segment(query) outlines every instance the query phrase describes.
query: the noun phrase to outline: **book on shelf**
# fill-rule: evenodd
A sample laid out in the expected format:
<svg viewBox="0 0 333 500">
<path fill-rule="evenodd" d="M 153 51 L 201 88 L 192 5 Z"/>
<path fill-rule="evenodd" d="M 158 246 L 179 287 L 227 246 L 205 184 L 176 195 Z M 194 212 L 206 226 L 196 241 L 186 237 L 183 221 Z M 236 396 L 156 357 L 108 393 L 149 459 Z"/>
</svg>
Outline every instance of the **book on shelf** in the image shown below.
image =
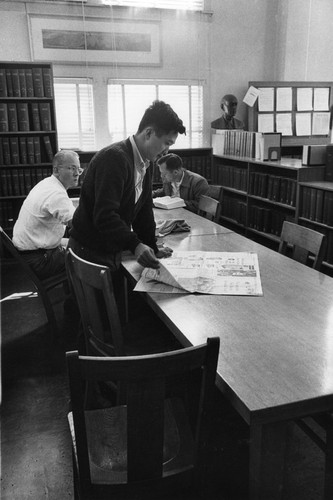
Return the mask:
<svg viewBox="0 0 333 500">
<path fill-rule="evenodd" d="M 43 67 L 42 70 L 43 80 L 44 92 L 44 96 L 50 98 L 54 97 L 53 96 L 53 82 L 52 77 L 51 68 L 49 68 Z"/>
<path fill-rule="evenodd" d="M 43 79 L 42 68 L 40 67 L 33 67 L 32 70 L 33 87 L 34 91 L 34 96 L 37 97 L 44 97 L 44 92 Z"/>
<path fill-rule="evenodd" d="M 302 157 L 302 165 L 325 165 L 326 149 L 326 145 L 305 145 L 303 146 Z"/>
<path fill-rule="evenodd" d="M 31 113 L 33 129 L 35 131 L 40 131 L 41 129 L 41 125 L 39 111 L 39 107 L 38 103 L 33 102 L 32 104 L 31 102 Z"/>
<path fill-rule="evenodd" d="M 7 92 L 7 96 L 9 97 L 13 97 L 13 89 L 12 80 L 11 71 L 10 69 L 6 69 L 6 76 Z"/>
<path fill-rule="evenodd" d="M 24 169 L 20 168 L 19 170 L 18 168 L 18 172 L 19 188 L 19 193 L 20 195 L 24 195 L 26 194 L 25 190 L 24 173 Z"/>
<path fill-rule="evenodd" d="M 11 163 L 11 158 L 10 147 L 9 138 L 7 137 L 3 137 L 2 140 L 3 153 L 4 163 L 6 165 L 10 165 Z"/>
<path fill-rule="evenodd" d="M 320 189 L 318 191 L 317 189 L 316 204 L 315 215 L 315 219 L 313 219 L 317 222 L 322 222 L 323 213 L 324 199 L 324 191 Z"/>
<path fill-rule="evenodd" d="M 156 208 L 169 209 L 173 209 L 177 208 L 184 207 L 186 206 L 184 200 L 179 197 L 175 197 L 165 196 L 163 197 L 158 197 L 153 199 L 153 203 Z"/>
<path fill-rule="evenodd" d="M 18 123 L 17 110 L 16 103 L 8 103 L 7 108 L 8 106 L 8 125 L 9 131 L 17 132 L 18 130 Z"/>
<path fill-rule="evenodd" d="M 262 161 L 269 160 L 279 160 L 280 158 L 282 134 L 280 133 L 273 133 L 255 132 L 255 159 Z"/>
<path fill-rule="evenodd" d="M 6 171 L 7 187 L 7 196 L 13 196 L 12 179 L 11 171 L 7 170 Z"/>
<path fill-rule="evenodd" d="M 12 68 L 11 73 L 12 84 L 13 92 L 13 97 L 21 97 L 20 85 L 19 74 L 18 68 Z"/>
<path fill-rule="evenodd" d="M 317 190 L 313 188 L 311 188 L 310 191 L 310 200 L 309 215 L 309 219 L 311 220 L 315 220 L 316 210 L 316 206 Z"/>
<path fill-rule="evenodd" d="M 324 197 L 323 214 L 323 223 L 329 226 L 333 226 L 333 191 L 325 191 Z"/>
<path fill-rule="evenodd" d="M 34 144 L 33 137 L 27 137 L 26 140 L 27 148 L 27 152 L 28 164 L 33 164 L 35 163 L 34 148 Z"/>
<path fill-rule="evenodd" d="M 7 97 L 7 87 L 6 76 L 6 72 L 5 68 L 0 68 L 0 97 Z"/>
<path fill-rule="evenodd" d="M 1 103 L 0 101 L 0 132 L 5 132 L 9 131 L 9 125 L 8 112 L 8 108 L 7 103 Z"/>
<path fill-rule="evenodd" d="M 19 146 L 18 137 L 10 137 L 10 144 L 11 160 L 11 164 L 15 165 L 19 164 L 20 160 L 19 153 Z"/>
<path fill-rule="evenodd" d="M 26 85 L 27 97 L 33 97 L 34 95 L 33 79 L 32 72 L 32 68 L 29 68 L 25 69 L 25 75 Z"/>
<path fill-rule="evenodd" d="M 3 149 L 2 140 L 1 136 L 0 138 L 0 165 L 4 165 Z"/>
<path fill-rule="evenodd" d="M 24 179 L 25 189 L 25 193 L 28 194 L 32 188 L 32 185 L 31 172 L 29 168 L 25 168 L 27 169 L 24 169 Z"/>
<path fill-rule="evenodd" d="M 20 194 L 19 177 L 17 168 L 12 168 L 11 171 L 12 190 L 14 196 L 19 196 Z"/>
<path fill-rule="evenodd" d="M 40 138 L 38 137 L 33 137 L 34 153 L 34 160 L 37 164 L 41 163 L 41 153 Z"/>
<path fill-rule="evenodd" d="M 26 75 L 24 68 L 19 68 L 18 71 L 19 80 L 20 92 L 21 97 L 27 97 Z"/>
<path fill-rule="evenodd" d="M 28 163 L 27 152 L 26 138 L 24 137 L 19 137 L 19 141 L 20 157 L 20 161 L 22 164 L 26 164 Z"/>
<path fill-rule="evenodd" d="M 17 102 L 17 111 L 18 123 L 19 131 L 30 131 L 29 113 L 28 108 L 28 103 L 22 102 Z"/>
<path fill-rule="evenodd" d="M 51 131 L 52 129 L 51 118 L 51 114 L 50 103 L 39 103 L 39 112 L 40 118 L 41 130 L 46 131 Z"/>
<path fill-rule="evenodd" d="M 48 161 L 52 162 L 53 160 L 53 152 L 52 147 L 49 136 L 43 136 L 43 140 L 45 148 L 46 156 L 48 160 Z"/>
</svg>

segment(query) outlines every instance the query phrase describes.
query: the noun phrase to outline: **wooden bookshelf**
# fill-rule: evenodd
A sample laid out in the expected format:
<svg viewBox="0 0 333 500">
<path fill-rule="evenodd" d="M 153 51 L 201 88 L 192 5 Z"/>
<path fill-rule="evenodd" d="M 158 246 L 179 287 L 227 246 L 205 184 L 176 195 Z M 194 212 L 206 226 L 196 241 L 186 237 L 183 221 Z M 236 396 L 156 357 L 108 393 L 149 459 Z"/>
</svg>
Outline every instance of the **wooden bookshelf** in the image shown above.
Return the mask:
<svg viewBox="0 0 333 500">
<path fill-rule="evenodd" d="M 324 135 L 313 135 L 311 130 L 311 134 L 307 135 L 297 135 L 296 130 L 296 122 L 297 114 L 301 115 L 310 114 L 311 123 L 311 127 L 316 113 L 331 113 L 333 102 L 333 82 L 327 81 L 309 81 L 305 82 L 293 81 L 251 81 L 248 85 L 256 88 L 269 89 L 273 89 L 273 109 L 266 111 L 259 111 L 258 106 L 258 98 L 253 107 L 249 107 L 248 114 L 248 131 L 258 131 L 258 121 L 259 115 L 273 115 L 274 130 L 271 132 L 279 132 L 276 128 L 276 122 L 277 114 L 291 114 L 291 135 L 282 135 L 282 145 L 283 149 L 290 147 L 297 147 L 309 144 L 312 145 L 329 144 L 330 140 L 330 134 L 329 130 Z M 289 109 L 279 111 L 277 107 L 277 93 L 290 88 L 291 98 L 291 105 Z M 298 88 L 301 92 L 307 89 L 311 89 L 310 94 L 312 94 L 312 103 L 305 109 L 299 109 L 298 98 Z M 325 104 L 321 110 L 314 95 L 318 95 L 318 91 L 323 91 L 328 93 L 327 105 Z M 332 116 L 330 116 L 330 121 L 332 120 Z"/>
<path fill-rule="evenodd" d="M 41 180 L 52 173 L 52 157 L 58 149 L 54 96 L 52 63 L 36 63 L 0 62 L 0 225 L 10 233 L 17 218 L 22 202 L 32 187 Z"/>
<path fill-rule="evenodd" d="M 301 182 L 299 185 L 299 201 L 296 214 L 296 223 L 307 226 L 326 235 L 327 243 L 326 254 L 324 258 L 324 263 L 333 269 L 333 182 L 321 181 L 314 182 Z"/>
<path fill-rule="evenodd" d="M 242 159 L 230 156 L 214 156 L 213 169 L 213 183 L 222 186 L 222 200 L 221 223 L 226 223 L 237 229 L 242 231 L 249 237 L 259 236 L 263 239 L 278 244 L 282 226 L 284 220 L 297 221 L 296 213 L 299 203 L 299 183 L 309 181 L 320 181 L 324 179 L 325 171 L 325 166 L 308 167 L 302 166 L 300 159 L 283 158 L 278 161 L 260 161 L 249 158 Z"/>
</svg>

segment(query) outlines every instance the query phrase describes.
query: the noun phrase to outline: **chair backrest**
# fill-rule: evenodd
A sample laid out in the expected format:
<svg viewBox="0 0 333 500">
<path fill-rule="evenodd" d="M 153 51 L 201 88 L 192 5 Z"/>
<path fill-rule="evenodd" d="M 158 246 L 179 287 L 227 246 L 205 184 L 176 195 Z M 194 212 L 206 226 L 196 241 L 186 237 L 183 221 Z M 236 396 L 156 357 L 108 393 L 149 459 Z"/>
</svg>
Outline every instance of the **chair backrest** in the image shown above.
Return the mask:
<svg viewBox="0 0 333 500">
<path fill-rule="evenodd" d="M 218 222 L 220 217 L 220 210 L 221 206 L 219 201 L 215 199 L 205 195 L 201 195 L 199 200 L 198 209 L 198 214 L 207 218 L 215 222 Z"/>
<path fill-rule="evenodd" d="M 220 185 L 215 185 L 211 184 L 210 183 L 209 188 L 207 195 L 217 200 L 221 203 L 222 199 L 222 186 Z"/>
<path fill-rule="evenodd" d="M 91 474 L 93 457 L 98 455 L 98 442 L 104 441 L 99 445 L 107 450 L 101 462 L 111 464 L 107 479 L 108 484 L 115 482 L 125 482 L 127 486 L 134 482 L 136 489 L 142 483 L 146 485 L 151 481 L 168 481 L 170 477 L 192 474 L 195 467 L 199 467 L 204 459 L 204 453 L 202 449 L 204 433 L 209 406 L 214 400 L 214 390 L 219 349 L 219 338 L 209 338 L 207 344 L 186 348 L 171 352 L 144 356 L 103 358 L 79 356 L 77 352 L 67 353 L 67 360 L 72 410 L 80 486 L 83 491 L 90 488 L 93 481 Z M 127 387 L 126 405 L 102 410 L 84 408 L 84 384 L 99 381 L 106 383 L 118 380 Z M 180 385 L 187 395 L 194 386 L 197 391 L 194 406 L 184 404 L 179 391 Z M 177 397 L 170 398 L 170 377 L 177 391 Z M 185 440 L 188 444 L 189 431 L 191 435 L 191 449 L 184 453 Z M 103 478 L 98 472 L 98 466 L 95 458 L 95 469 L 99 483 L 103 483 Z M 193 428 L 187 425 L 189 417 L 194 423 Z"/>
<path fill-rule="evenodd" d="M 106 266 L 96 264 L 85 260 L 77 256 L 72 249 L 68 249 L 66 253 L 66 268 L 79 308 L 85 337 L 86 353 L 91 355 L 112 356 L 120 356 L 124 354 L 123 338 L 120 320 L 117 306 L 114 294 L 110 269 Z"/>
<path fill-rule="evenodd" d="M 284 221 L 281 233 L 279 248 L 278 252 L 287 255 L 288 244 L 292 246 L 292 258 L 304 264 L 308 264 L 309 260 L 309 254 L 314 255 L 314 260 L 312 266 L 315 270 L 320 270 L 325 253 L 326 247 L 326 236 L 321 233 L 304 226 L 299 225 L 288 221 Z"/>
</svg>

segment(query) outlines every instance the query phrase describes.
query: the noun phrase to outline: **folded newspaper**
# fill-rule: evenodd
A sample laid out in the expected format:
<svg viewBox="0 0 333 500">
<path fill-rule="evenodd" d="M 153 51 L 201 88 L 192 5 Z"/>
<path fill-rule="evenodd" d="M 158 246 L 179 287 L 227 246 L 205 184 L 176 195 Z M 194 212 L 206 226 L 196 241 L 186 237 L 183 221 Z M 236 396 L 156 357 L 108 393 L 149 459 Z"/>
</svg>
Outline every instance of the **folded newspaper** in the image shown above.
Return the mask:
<svg viewBox="0 0 333 500">
<path fill-rule="evenodd" d="M 188 223 L 183 219 L 166 219 L 168 220 L 164 220 L 156 221 L 156 228 L 155 235 L 158 237 L 162 237 L 167 235 L 173 232 L 173 233 L 178 232 L 188 232 L 190 231 L 190 227 Z"/>
<path fill-rule="evenodd" d="M 149 268 L 144 269 L 140 279 L 136 286 L 135 291 L 167 293 L 185 293 L 183 292 L 223 295 L 250 295 L 259 296 L 263 295 L 260 276 L 258 258 L 257 254 L 252 252 L 224 252 L 181 251 L 173 253 L 171 257 L 160 260 L 160 268 L 156 270 Z"/>
</svg>

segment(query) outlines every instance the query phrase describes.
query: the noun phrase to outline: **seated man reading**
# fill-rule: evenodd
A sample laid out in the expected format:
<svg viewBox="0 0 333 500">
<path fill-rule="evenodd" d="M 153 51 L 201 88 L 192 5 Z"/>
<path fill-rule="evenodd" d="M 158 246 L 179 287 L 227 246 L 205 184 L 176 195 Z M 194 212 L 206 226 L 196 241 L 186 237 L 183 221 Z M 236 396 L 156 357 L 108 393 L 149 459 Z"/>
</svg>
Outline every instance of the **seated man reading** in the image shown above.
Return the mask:
<svg viewBox="0 0 333 500">
<path fill-rule="evenodd" d="M 18 218 L 13 229 L 13 243 L 23 257 L 34 270 L 39 278 L 44 279 L 65 270 L 65 250 L 61 244 L 66 227 L 71 222 L 75 209 L 74 205 L 68 195 L 67 190 L 78 185 L 79 176 L 82 172 L 78 154 L 70 150 L 62 150 L 53 157 L 53 170 L 52 175 L 44 179 L 34 186 L 26 198 L 20 210 Z"/>
<path fill-rule="evenodd" d="M 153 191 L 153 198 L 167 196 L 176 196 L 182 198 L 185 202 L 186 208 L 196 213 L 200 196 L 208 194 L 209 186 L 207 180 L 198 174 L 185 169 L 181 158 L 175 154 L 170 153 L 158 159 L 157 164 L 160 171 L 163 184 L 162 188 Z"/>
</svg>

